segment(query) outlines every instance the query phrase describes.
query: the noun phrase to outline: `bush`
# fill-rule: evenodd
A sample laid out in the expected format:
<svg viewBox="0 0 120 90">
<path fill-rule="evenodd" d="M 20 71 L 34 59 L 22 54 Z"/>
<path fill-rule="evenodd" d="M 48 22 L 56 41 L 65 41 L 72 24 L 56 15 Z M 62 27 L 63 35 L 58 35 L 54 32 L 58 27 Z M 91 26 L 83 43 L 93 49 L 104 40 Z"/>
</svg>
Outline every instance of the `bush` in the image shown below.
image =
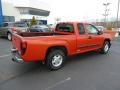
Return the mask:
<svg viewBox="0 0 120 90">
<path fill-rule="evenodd" d="M 112 26 L 110 25 L 108 25 L 107 28 L 107 30 L 112 30 Z"/>
</svg>

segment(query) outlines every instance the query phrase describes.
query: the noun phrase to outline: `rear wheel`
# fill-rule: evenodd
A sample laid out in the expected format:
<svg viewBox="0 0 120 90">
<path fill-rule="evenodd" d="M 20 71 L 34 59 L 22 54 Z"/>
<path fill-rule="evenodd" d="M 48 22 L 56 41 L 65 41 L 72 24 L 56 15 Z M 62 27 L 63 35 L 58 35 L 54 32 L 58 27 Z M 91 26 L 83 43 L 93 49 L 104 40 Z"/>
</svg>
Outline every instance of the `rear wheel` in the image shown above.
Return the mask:
<svg viewBox="0 0 120 90">
<path fill-rule="evenodd" d="M 12 34 L 10 33 L 7 34 L 7 39 L 11 41 L 12 39 Z"/>
<path fill-rule="evenodd" d="M 61 68 L 64 64 L 66 58 L 65 53 L 61 50 L 51 50 L 53 51 L 49 52 L 48 56 L 47 54 L 46 63 L 47 67 L 51 70 L 56 70 Z"/>
<path fill-rule="evenodd" d="M 100 53 L 105 54 L 109 52 L 110 46 L 110 42 L 109 41 L 105 41 L 103 46 L 100 51 Z"/>
</svg>

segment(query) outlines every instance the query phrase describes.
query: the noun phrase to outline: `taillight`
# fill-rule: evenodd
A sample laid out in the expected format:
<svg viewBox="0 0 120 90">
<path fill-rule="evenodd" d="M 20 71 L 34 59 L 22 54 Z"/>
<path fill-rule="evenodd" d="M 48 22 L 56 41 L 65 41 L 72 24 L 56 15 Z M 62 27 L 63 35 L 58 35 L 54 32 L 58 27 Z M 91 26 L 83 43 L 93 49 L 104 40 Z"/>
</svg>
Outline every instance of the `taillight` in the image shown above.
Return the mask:
<svg viewBox="0 0 120 90">
<path fill-rule="evenodd" d="M 15 27 L 13 27 L 12 30 L 13 33 L 17 33 L 17 31 Z"/>
<path fill-rule="evenodd" d="M 23 41 L 25 42 L 21 42 L 21 55 L 24 55 L 27 48 L 27 42 Z"/>
</svg>

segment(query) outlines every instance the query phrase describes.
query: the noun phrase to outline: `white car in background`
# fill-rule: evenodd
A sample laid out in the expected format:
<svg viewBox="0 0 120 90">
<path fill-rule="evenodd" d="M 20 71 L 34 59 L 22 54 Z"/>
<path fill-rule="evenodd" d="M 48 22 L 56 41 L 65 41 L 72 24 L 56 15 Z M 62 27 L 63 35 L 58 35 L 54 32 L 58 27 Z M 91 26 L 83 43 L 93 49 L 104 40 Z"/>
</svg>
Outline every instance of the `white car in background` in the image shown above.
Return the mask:
<svg viewBox="0 0 120 90">
<path fill-rule="evenodd" d="M 118 28 L 118 32 L 120 36 L 120 28 Z"/>
<path fill-rule="evenodd" d="M 106 29 L 102 26 L 96 26 L 96 29 L 97 27 L 99 31 L 104 31 Z"/>
</svg>

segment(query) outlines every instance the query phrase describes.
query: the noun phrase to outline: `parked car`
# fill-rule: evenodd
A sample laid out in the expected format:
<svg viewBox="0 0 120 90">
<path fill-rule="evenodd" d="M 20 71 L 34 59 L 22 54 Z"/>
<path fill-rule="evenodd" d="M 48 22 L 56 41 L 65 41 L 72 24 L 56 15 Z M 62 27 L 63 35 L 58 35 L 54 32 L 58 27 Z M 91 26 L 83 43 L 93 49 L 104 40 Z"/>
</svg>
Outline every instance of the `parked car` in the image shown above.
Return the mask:
<svg viewBox="0 0 120 90">
<path fill-rule="evenodd" d="M 102 26 L 95 26 L 99 29 L 97 30 L 103 31 L 106 29 Z"/>
<path fill-rule="evenodd" d="M 109 34 L 104 33 L 100 31 L 94 26 L 90 24 L 85 23 L 73 22 L 63 22 L 56 25 L 55 32 L 39 33 L 29 33 L 23 32 L 25 33 L 19 33 L 18 35 L 14 33 L 13 35 L 12 46 L 13 44 L 12 55 L 12 59 L 13 61 L 22 62 L 31 62 L 40 61 L 46 64 L 49 69 L 52 70 L 56 70 L 62 67 L 64 64 L 66 60 L 66 57 L 69 56 L 73 55 L 90 51 L 98 50 L 100 53 L 104 54 L 108 53 L 109 49 L 111 45 L 111 38 Z"/>
<path fill-rule="evenodd" d="M 27 30 L 30 32 L 51 32 L 52 30 L 48 27 L 50 26 L 44 25 L 35 25 L 31 27 Z"/>
<path fill-rule="evenodd" d="M 53 32 L 56 26 L 56 24 L 48 24 L 48 26 Z"/>
<path fill-rule="evenodd" d="M 22 32 L 26 32 L 28 27 L 27 28 L 27 24 L 20 22 L 15 22 L 17 23 L 13 22 L 6 22 L 1 25 L 0 26 L 0 36 L 3 37 L 7 37 L 8 40 L 12 40 L 12 33 Z"/>
<path fill-rule="evenodd" d="M 120 35 L 120 28 L 118 28 L 118 35 Z"/>
</svg>

